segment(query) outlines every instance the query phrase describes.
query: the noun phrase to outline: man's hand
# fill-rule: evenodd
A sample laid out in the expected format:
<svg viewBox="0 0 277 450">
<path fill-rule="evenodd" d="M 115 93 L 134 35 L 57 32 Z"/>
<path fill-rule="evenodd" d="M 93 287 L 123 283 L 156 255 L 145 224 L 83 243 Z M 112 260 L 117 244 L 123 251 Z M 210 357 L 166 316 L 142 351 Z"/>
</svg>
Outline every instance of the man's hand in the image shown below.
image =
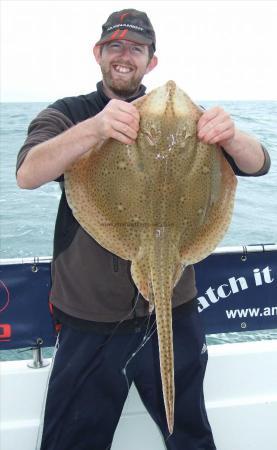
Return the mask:
<svg viewBox="0 0 277 450">
<path fill-rule="evenodd" d="M 197 130 L 199 139 L 204 142 L 210 144 L 218 144 L 233 158 L 239 169 L 248 174 L 255 174 L 262 168 L 265 162 L 265 154 L 260 144 L 255 138 L 244 133 L 235 127 L 234 123 L 229 114 L 219 107 L 213 107 L 203 113 L 198 122 Z"/>
<path fill-rule="evenodd" d="M 235 134 L 235 127 L 234 123 L 229 114 L 225 112 L 222 108 L 218 107 L 214 107 L 204 112 L 198 122 L 198 138 L 202 141 L 209 144 L 218 144 L 224 147 L 232 142 L 234 138 Z"/>
<path fill-rule="evenodd" d="M 103 142 L 109 138 L 113 138 L 124 144 L 133 144 L 136 140 L 139 128 L 139 122 L 140 118 L 139 113 L 135 106 L 127 102 L 115 99 L 112 99 L 100 113 L 93 117 L 94 126 L 99 138 L 99 142 Z"/>
</svg>

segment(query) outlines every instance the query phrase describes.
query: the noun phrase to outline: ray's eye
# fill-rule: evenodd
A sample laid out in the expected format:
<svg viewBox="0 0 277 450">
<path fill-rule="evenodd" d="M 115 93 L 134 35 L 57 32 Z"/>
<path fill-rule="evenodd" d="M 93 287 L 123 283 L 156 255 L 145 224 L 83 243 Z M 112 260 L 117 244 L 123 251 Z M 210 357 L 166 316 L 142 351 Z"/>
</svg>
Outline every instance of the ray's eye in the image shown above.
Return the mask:
<svg viewBox="0 0 277 450">
<path fill-rule="evenodd" d="M 142 133 L 149 145 L 153 146 L 157 145 L 160 139 L 161 135 L 161 133 L 154 124 L 148 124 L 143 127 Z"/>
<path fill-rule="evenodd" d="M 195 133 L 194 130 L 189 127 L 185 126 L 176 133 L 176 135 L 177 145 L 178 145 L 182 148 L 184 148 L 189 138 L 193 137 Z"/>
<path fill-rule="evenodd" d="M 145 132 L 144 135 L 146 140 L 151 146 L 155 146 L 156 142 L 154 136 L 149 132 Z"/>
</svg>

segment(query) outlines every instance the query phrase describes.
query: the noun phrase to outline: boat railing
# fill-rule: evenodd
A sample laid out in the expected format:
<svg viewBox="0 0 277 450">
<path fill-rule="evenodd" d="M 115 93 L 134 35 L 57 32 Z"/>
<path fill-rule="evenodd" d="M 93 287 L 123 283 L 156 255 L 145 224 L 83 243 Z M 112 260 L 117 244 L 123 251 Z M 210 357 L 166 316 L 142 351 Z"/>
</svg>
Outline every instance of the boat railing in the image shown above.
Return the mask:
<svg viewBox="0 0 277 450">
<path fill-rule="evenodd" d="M 201 314 L 207 334 L 273 329 L 277 329 L 277 298 L 276 294 L 277 276 L 277 244 L 261 244 L 255 245 L 224 247 L 219 247 L 208 257 L 195 265 L 196 279 L 198 290 L 198 309 Z M 54 346 L 56 338 L 56 331 L 49 306 L 49 296 L 51 285 L 51 257 L 44 257 L 0 259 L 0 348 L 5 350 L 9 349 L 30 348 L 40 351 L 42 347 Z M 34 364 L 41 365 L 40 353 L 35 353 Z"/>
</svg>

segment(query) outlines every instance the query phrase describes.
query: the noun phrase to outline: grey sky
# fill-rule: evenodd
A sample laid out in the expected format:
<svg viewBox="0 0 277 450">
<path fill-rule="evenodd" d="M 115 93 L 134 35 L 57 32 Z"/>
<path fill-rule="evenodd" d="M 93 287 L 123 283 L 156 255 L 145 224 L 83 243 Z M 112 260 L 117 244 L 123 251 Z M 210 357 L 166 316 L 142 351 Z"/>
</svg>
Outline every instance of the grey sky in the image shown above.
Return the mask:
<svg viewBox="0 0 277 450">
<path fill-rule="evenodd" d="M 101 25 L 113 10 L 133 7 L 146 11 L 155 27 L 157 38 L 157 54 L 159 58 L 159 65 L 153 72 L 145 77 L 144 82 L 150 89 L 172 79 L 194 99 L 277 100 L 277 69 L 275 49 L 277 40 L 277 1 L 271 1 L 151 1 L 101 1 L 49 0 L 25 1 L 1 0 L 1 101 L 50 101 L 60 97 L 87 93 L 93 90 L 101 75 L 92 55 L 92 47 L 101 34 Z"/>
</svg>

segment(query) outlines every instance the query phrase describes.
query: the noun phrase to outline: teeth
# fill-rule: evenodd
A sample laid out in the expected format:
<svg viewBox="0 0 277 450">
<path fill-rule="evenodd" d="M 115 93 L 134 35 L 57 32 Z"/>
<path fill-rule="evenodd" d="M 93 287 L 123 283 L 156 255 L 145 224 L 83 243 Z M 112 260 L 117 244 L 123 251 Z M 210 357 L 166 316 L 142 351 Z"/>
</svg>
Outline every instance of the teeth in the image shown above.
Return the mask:
<svg viewBox="0 0 277 450">
<path fill-rule="evenodd" d="M 120 66 L 119 65 L 114 67 L 117 72 L 122 73 L 127 73 L 131 72 L 131 69 L 126 67 Z"/>
</svg>

